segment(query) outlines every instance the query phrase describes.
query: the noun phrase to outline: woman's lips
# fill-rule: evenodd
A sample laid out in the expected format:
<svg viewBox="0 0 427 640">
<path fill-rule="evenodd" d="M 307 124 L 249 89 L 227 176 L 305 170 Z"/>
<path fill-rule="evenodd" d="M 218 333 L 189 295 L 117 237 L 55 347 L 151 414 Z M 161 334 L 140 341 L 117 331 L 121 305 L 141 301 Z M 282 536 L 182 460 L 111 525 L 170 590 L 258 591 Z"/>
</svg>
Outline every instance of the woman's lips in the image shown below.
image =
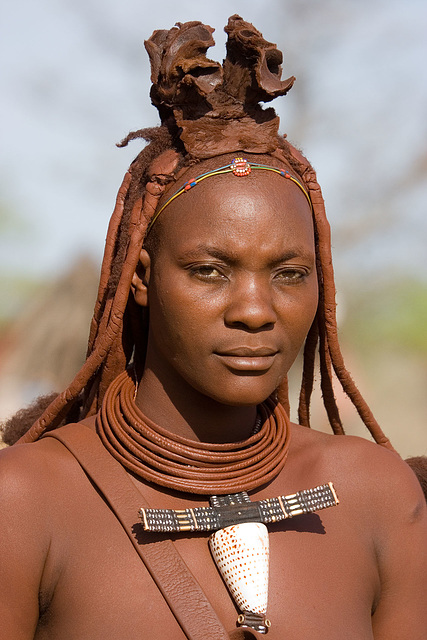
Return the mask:
<svg viewBox="0 0 427 640">
<path fill-rule="evenodd" d="M 253 349 L 251 348 L 243 347 L 215 353 L 227 367 L 231 369 L 243 371 L 263 371 L 267 370 L 272 366 L 274 359 L 278 352 L 275 350 L 267 347 Z"/>
</svg>

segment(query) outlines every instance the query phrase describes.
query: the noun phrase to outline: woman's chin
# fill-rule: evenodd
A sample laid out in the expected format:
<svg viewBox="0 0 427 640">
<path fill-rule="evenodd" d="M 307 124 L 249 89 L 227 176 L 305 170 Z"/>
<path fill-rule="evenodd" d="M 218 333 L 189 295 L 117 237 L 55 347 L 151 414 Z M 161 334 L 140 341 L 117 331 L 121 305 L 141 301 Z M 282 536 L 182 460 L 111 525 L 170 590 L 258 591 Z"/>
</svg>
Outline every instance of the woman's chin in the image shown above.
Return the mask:
<svg viewBox="0 0 427 640">
<path fill-rule="evenodd" d="M 214 394 L 209 394 L 212 399 L 224 405 L 239 407 L 248 407 L 258 405 L 265 401 L 268 398 L 276 391 L 277 385 L 259 388 L 255 388 L 251 385 L 243 386 L 242 384 L 237 390 L 227 389 L 227 392 L 221 393 L 221 390 L 216 390 Z"/>
</svg>

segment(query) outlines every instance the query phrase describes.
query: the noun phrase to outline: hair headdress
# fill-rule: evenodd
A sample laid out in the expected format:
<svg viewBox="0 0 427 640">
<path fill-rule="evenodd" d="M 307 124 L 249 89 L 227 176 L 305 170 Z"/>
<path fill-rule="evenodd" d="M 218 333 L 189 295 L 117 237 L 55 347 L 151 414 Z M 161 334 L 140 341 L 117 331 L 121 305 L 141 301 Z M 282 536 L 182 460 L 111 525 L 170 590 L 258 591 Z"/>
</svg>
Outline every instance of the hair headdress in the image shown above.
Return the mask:
<svg viewBox="0 0 427 640">
<path fill-rule="evenodd" d="M 274 151 L 278 145 L 277 139 L 279 120 L 273 108 L 263 109 L 259 103 L 268 102 L 287 93 L 294 83 L 294 77 L 281 81 L 282 54 L 275 45 L 265 40 L 260 32 L 237 15 L 233 15 L 224 29 L 228 35 L 226 58 L 222 66 L 206 57 L 206 50 L 215 43 L 212 37 L 213 29 L 199 22 L 180 23 L 168 31 L 156 31 L 145 44 L 151 63 L 151 100 L 158 109 L 163 124 L 180 128 L 179 136 L 187 151 L 195 158 L 206 158 L 239 150 L 256 153 L 266 153 Z"/>
<path fill-rule="evenodd" d="M 132 277 L 136 269 L 142 244 L 161 197 L 169 184 L 177 181 L 188 168 L 203 159 L 230 153 L 269 154 L 275 167 L 290 169 L 312 205 L 319 284 L 319 302 L 317 314 L 306 340 L 299 408 L 299 423 L 309 426 L 309 409 L 314 377 L 315 353 L 319 352 L 322 395 L 330 423 L 335 433 L 344 433 L 333 391 L 333 370 L 377 443 L 391 447 L 345 367 L 338 342 L 335 309 L 335 290 L 331 254 L 330 232 L 320 188 L 314 171 L 308 161 L 278 133 L 279 120 L 272 108 L 263 108 L 260 104 L 285 94 L 293 86 L 294 77 L 281 81 L 282 54 L 275 45 L 266 41 L 253 26 L 234 14 L 225 29 L 228 35 L 226 58 L 222 66 L 206 57 L 207 49 L 213 45 L 212 28 L 199 22 L 179 23 L 170 30 L 155 31 L 145 44 L 151 60 L 152 102 L 158 108 L 162 124 L 159 128 L 134 131 L 122 141 L 121 146 L 138 137 L 151 142 L 132 163 L 120 189 L 108 232 L 98 294 L 90 333 L 86 363 L 66 390 L 59 395 L 21 440 L 25 442 L 35 440 L 47 429 L 52 429 L 64 419 L 68 422 L 98 412 L 108 385 L 132 362 L 138 371 L 143 366 L 148 328 L 147 319 L 129 294 Z M 279 398 L 288 405 L 286 379 L 278 392 Z"/>
</svg>

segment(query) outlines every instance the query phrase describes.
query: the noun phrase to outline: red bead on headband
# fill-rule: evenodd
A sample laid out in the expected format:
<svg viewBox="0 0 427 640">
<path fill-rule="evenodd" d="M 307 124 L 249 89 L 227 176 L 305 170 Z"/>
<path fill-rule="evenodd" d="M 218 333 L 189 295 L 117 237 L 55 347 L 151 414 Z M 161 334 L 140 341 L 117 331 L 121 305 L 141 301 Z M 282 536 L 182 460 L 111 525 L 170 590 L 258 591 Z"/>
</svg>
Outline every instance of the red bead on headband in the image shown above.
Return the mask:
<svg viewBox="0 0 427 640">
<path fill-rule="evenodd" d="M 232 162 L 230 166 L 232 173 L 236 176 L 248 176 L 251 171 L 251 166 L 249 162 L 245 159 L 241 158 L 235 158 Z"/>
</svg>

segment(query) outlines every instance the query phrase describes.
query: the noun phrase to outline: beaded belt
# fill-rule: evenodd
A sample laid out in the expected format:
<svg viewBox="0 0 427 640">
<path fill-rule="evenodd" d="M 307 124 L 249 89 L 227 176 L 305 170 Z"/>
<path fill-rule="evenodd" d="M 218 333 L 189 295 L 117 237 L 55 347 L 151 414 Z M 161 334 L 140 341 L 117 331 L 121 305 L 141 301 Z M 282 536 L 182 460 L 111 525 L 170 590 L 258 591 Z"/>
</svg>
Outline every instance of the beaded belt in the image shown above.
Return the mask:
<svg viewBox="0 0 427 640">
<path fill-rule="evenodd" d="M 174 509 L 161 509 L 141 508 L 139 512 L 144 530 L 165 533 L 193 531 L 213 531 L 244 522 L 273 523 L 284 519 L 334 506 L 339 503 L 332 482 L 314 488 L 301 491 L 293 494 L 252 502 L 245 491 L 224 496 L 211 496 L 210 501 L 210 507 L 197 507 L 178 510 Z"/>
</svg>

